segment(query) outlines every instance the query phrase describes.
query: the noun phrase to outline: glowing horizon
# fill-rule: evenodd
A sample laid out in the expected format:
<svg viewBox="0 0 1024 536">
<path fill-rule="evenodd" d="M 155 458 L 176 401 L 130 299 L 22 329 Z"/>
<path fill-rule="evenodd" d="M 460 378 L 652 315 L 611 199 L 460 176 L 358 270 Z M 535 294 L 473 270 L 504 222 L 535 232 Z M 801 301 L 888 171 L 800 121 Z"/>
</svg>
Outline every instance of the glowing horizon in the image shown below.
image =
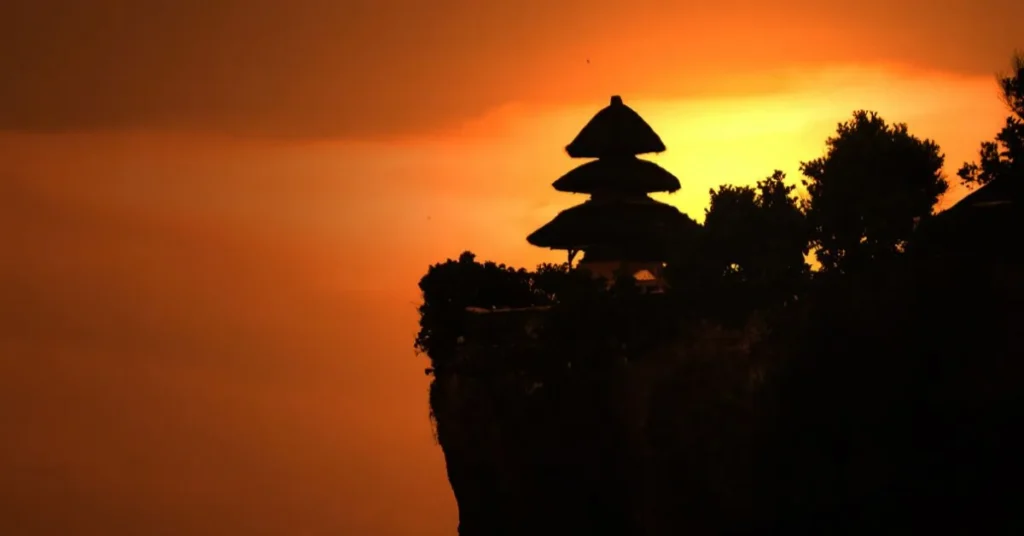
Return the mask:
<svg viewBox="0 0 1024 536">
<path fill-rule="evenodd" d="M 525 236 L 586 196 L 555 192 L 550 183 L 582 162 L 568 157 L 563 147 L 617 93 L 658 131 L 668 151 L 648 157 L 680 178 L 681 192 L 657 196 L 702 221 L 709 190 L 724 184 L 749 185 L 781 168 L 797 184 L 799 163 L 823 155 L 826 138 L 857 109 L 869 109 L 942 146 L 951 188 L 944 205 L 962 195 L 953 172 L 997 132 L 1006 116 L 991 71 L 1004 63 L 1019 36 L 1009 2 L 988 10 L 969 2 L 938 11 L 922 0 L 915 9 L 872 0 L 854 12 L 807 0 L 771 5 L 746 0 L 726 6 L 632 2 L 629 11 L 612 2 L 477 3 L 471 10 L 412 1 L 403 8 L 351 11 L 343 5 L 300 1 L 286 11 L 268 0 L 176 6 L 173 17 L 157 17 L 141 2 L 115 11 L 70 3 L 59 10 L 26 1 L 3 37 L 13 41 L 1 63 L 17 75 L 0 92 L 0 245 L 0 336 L 0 421 L 6 428 L 0 474 L 11 475 L 0 502 L 11 506 L 0 533 L 121 535 L 162 531 L 194 535 L 276 533 L 440 536 L 454 534 L 458 513 L 428 421 L 426 359 L 413 353 L 420 279 L 429 265 L 471 249 L 481 258 L 529 268 L 565 255 L 528 245 Z"/>
</svg>

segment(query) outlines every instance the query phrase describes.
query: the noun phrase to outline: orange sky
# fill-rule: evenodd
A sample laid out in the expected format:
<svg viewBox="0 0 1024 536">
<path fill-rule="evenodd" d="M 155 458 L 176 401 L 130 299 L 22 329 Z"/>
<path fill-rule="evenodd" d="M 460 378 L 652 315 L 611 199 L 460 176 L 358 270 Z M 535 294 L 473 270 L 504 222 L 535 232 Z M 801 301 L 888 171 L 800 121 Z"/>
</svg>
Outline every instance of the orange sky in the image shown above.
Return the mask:
<svg viewBox="0 0 1024 536">
<path fill-rule="evenodd" d="M 669 150 L 655 159 L 682 179 L 683 191 L 663 198 L 700 219 L 709 188 L 723 183 L 748 184 L 781 168 L 797 179 L 798 163 L 821 155 L 825 138 L 856 108 L 871 108 L 942 145 L 950 174 L 1004 121 L 993 75 L 1023 43 L 1014 31 L 1024 9 L 1018 1 L 863 3 L 845 10 L 823 2 L 717 2 L 706 7 L 679 7 L 677 2 L 633 1 L 627 14 L 618 2 L 520 2 L 342 2 L 196 1 L 69 3 L 13 0 L 0 12 L 0 255 L 0 476 L 0 534 L 221 535 L 280 534 L 452 535 L 457 512 L 427 419 L 425 361 L 410 350 L 416 328 L 417 279 L 429 264 L 470 248 L 485 257 L 526 265 L 562 257 L 526 245 L 525 235 L 580 198 L 552 191 L 549 184 L 575 164 L 561 149 L 613 93 L 620 93 L 662 136 Z"/>
</svg>

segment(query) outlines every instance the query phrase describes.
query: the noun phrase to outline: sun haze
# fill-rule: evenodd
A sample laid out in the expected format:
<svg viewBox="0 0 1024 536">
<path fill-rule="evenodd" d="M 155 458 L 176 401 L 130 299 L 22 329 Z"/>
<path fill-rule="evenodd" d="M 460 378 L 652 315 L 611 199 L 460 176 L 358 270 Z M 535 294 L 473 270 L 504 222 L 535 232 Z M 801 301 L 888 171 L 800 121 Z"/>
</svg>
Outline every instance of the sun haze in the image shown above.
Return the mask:
<svg viewBox="0 0 1024 536">
<path fill-rule="evenodd" d="M 563 257 L 528 245 L 525 236 L 578 199 L 552 190 L 551 182 L 576 165 L 563 148 L 612 94 L 620 94 L 661 136 L 669 150 L 652 158 L 680 178 L 682 190 L 661 197 L 701 221 L 710 189 L 724 183 L 750 184 L 782 168 L 797 183 L 799 163 L 822 155 L 825 140 L 854 109 L 867 108 L 941 144 L 949 176 L 997 131 L 1005 116 L 993 76 L 1022 43 L 1015 23 L 1024 17 L 1024 4 L 1011 0 L 899 3 L 870 0 L 849 8 L 819 2 L 722 1 L 700 6 L 638 0 L 625 12 L 620 2 L 296 1 L 121 1 L 75 2 L 12 0 L 0 10 L 0 198 L 0 476 L 0 533 L 14 535 L 228 535 L 275 534 L 454 535 L 456 508 L 428 417 L 423 358 L 413 354 L 419 278 L 430 264 L 470 249 L 485 258 L 526 266 Z M 943 204 L 964 194 L 953 187 Z"/>
</svg>

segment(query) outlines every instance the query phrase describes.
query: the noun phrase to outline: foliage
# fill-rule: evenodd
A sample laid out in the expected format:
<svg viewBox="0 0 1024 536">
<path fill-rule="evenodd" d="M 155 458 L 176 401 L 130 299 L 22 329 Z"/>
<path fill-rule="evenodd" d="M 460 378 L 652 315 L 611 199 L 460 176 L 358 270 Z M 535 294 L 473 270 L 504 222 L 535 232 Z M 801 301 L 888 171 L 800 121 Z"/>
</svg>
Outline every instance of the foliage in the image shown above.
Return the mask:
<svg viewBox="0 0 1024 536">
<path fill-rule="evenodd" d="M 545 297 L 549 303 L 576 301 L 597 290 L 601 283 L 594 280 L 584 273 L 576 270 L 572 270 L 567 263 L 556 264 L 544 263 L 539 265 L 531 275 L 532 286 L 535 291 Z"/>
<path fill-rule="evenodd" d="M 838 125 L 836 136 L 828 138 L 826 156 L 801 164 L 801 170 L 806 177 L 804 182 L 810 197 L 805 207 L 811 228 L 812 241 L 823 270 L 845 273 L 865 267 L 871 261 L 888 258 L 900 253 L 914 229 L 916 220 L 930 215 L 939 197 L 949 187 L 941 172 L 945 157 L 933 141 L 920 139 L 910 134 L 905 124 L 888 124 L 875 112 L 856 111 L 852 120 Z"/>
<path fill-rule="evenodd" d="M 721 186 L 717 191 L 712 190 L 710 204 L 705 217 L 705 240 L 702 252 L 721 285 L 731 286 L 754 298 L 754 306 L 760 307 L 781 304 L 800 290 L 801 284 L 809 271 L 805 259 L 809 241 L 806 219 L 795 196 L 791 195 L 796 186 L 785 184 L 785 173 L 776 170 L 772 175 L 758 182 L 756 187 Z"/>
<path fill-rule="evenodd" d="M 720 276 L 702 250 L 706 242 L 705 228 L 687 215 L 680 220 L 680 225 L 673 234 L 671 241 L 667 246 L 667 266 L 664 273 L 666 280 L 670 287 L 670 292 L 686 302 L 687 306 L 691 308 L 703 309 L 713 297 L 713 292 L 707 282 L 715 280 Z"/>
<path fill-rule="evenodd" d="M 1024 175 L 1024 54 L 1018 54 L 1013 59 L 1011 72 L 998 80 L 1002 98 L 1010 110 L 1011 115 L 1007 117 L 1005 126 L 996 136 L 995 140 L 982 142 L 979 154 L 979 163 L 971 162 L 963 164 L 958 173 L 963 184 L 969 187 L 982 186 L 999 177 L 1011 177 L 1018 182 Z"/>
<path fill-rule="evenodd" d="M 466 307 L 524 307 L 549 302 L 547 294 L 534 290 L 530 274 L 524 269 L 517 269 L 501 264 L 476 262 L 475 255 L 467 251 L 456 260 L 449 259 L 445 262 L 432 265 L 419 283 L 423 296 L 423 304 L 419 307 L 421 328 L 416 340 L 416 348 L 430 356 L 436 366 L 451 359 L 459 336 L 463 335 L 462 330 Z"/>
<path fill-rule="evenodd" d="M 443 365 L 452 359 L 459 337 L 463 335 L 463 328 L 467 306 L 487 309 L 528 307 L 556 303 L 578 303 L 598 294 L 604 287 L 603 283 L 590 278 L 587 274 L 569 269 L 568 264 L 542 264 L 533 272 L 492 262 L 477 262 L 475 255 L 467 250 L 456 260 L 451 259 L 431 266 L 419 282 L 424 301 L 420 308 L 420 329 L 415 342 L 416 349 L 428 355 L 435 366 Z"/>
</svg>

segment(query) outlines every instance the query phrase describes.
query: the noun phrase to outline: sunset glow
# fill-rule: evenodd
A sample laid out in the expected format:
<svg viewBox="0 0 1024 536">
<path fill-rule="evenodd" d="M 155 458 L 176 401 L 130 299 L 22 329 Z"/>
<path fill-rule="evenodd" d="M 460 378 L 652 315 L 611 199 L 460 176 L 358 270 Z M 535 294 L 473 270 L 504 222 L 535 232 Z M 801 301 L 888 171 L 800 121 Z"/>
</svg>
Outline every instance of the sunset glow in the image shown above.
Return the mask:
<svg viewBox="0 0 1024 536">
<path fill-rule="evenodd" d="M 949 179 L 1005 121 L 993 74 L 1010 56 L 1024 4 L 991 0 L 985 9 L 973 2 L 924 19 L 874 1 L 855 32 L 840 9 L 806 1 L 768 10 L 741 2 L 678 11 L 645 4 L 625 18 L 618 3 L 603 4 L 585 18 L 576 2 L 544 17 L 451 5 L 449 17 L 365 1 L 351 12 L 310 1 L 293 10 L 265 2 L 221 2 L 209 13 L 180 12 L 164 21 L 112 0 L 94 13 L 48 15 L 24 1 L 0 28 L 3 49 L 25 54 L 16 65 L 0 58 L 0 72 L 27 73 L 15 84 L 0 84 L 0 420 L 6 440 L 0 444 L 0 533 L 22 536 L 65 534 L 119 536 L 132 534 L 221 535 L 266 534 L 455 535 L 456 508 L 428 417 L 423 358 L 413 354 L 419 278 L 430 264 L 472 249 L 479 257 L 521 266 L 563 259 L 563 254 L 531 247 L 525 235 L 581 199 L 551 190 L 551 183 L 576 165 L 563 148 L 612 94 L 619 94 L 658 131 L 669 150 L 649 157 L 680 177 L 681 192 L 657 196 L 701 221 L 711 187 L 750 184 L 781 168 L 798 185 L 799 163 L 822 155 L 826 138 L 857 109 L 870 109 L 943 147 Z M 452 42 L 374 10 L 436 18 L 463 41 Z M 956 185 L 942 202 L 944 207 L 965 193 Z M 951 52 L 950 34 L 963 23 L 959 44 Z M 759 12 L 737 20 L 738 4 Z M 37 35 L 13 26 L 48 28 Z"/>
</svg>

